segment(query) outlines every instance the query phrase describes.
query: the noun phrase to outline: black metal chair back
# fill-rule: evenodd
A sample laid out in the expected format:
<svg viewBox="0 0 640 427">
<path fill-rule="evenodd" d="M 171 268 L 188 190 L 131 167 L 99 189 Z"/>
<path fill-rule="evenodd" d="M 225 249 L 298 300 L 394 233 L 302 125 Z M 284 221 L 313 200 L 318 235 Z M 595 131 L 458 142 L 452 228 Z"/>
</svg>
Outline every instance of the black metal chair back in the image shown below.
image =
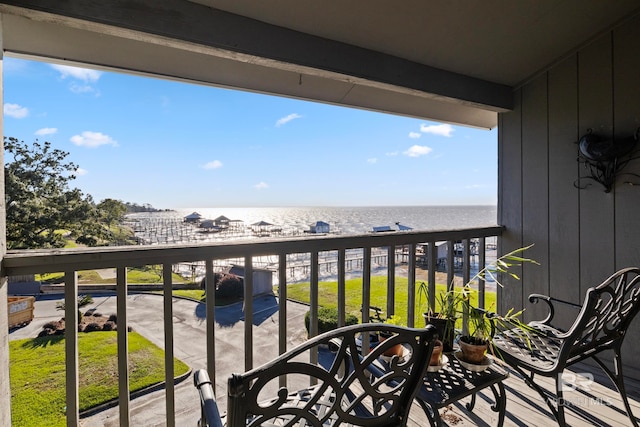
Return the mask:
<svg viewBox="0 0 640 427">
<path fill-rule="evenodd" d="M 435 328 L 415 329 L 386 324 L 361 324 L 339 328 L 313 338 L 264 365 L 242 374 L 234 374 L 228 380 L 226 424 L 230 426 L 288 425 L 293 426 L 370 426 L 374 427 L 406 425 L 408 413 L 428 365 L 434 342 Z M 373 348 L 362 347 L 363 338 L 368 340 L 367 335 L 385 331 L 392 335 Z M 287 377 L 287 387 L 280 387 L 282 377 Z M 201 403 L 207 404 L 201 390 Z M 316 358 L 318 363 L 309 361 Z"/>
<path fill-rule="evenodd" d="M 545 319 L 527 323 L 531 330 L 526 332 L 519 328 L 499 331 L 492 341 L 495 353 L 522 375 L 526 382 L 542 396 L 561 426 L 565 426 L 564 404 L 561 373 L 568 367 L 578 362 L 591 358 L 602 368 L 618 389 L 632 424 L 638 426 L 628 402 L 623 382 L 621 348 L 626 332 L 633 319 L 640 310 L 640 269 L 633 267 L 620 270 L 611 276 L 598 286 L 588 289 L 582 305 L 575 304 L 535 293 L 528 298 L 531 303 L 543 302 L 547 304 L 548 314 Z M 566 331 L 554 326 L 553 322 L 555 313 L 559 306 L 563 308 L 570 307 L 577 308 L 579 312 L 570 328 Z M 547 391 L 535 383 L 533 379 L 536 374 L 555 378 L 556 384 L 555 395 L 550 398 Z M 598 357 L 601 352 L 612 349 L 614 356 L 614 372 Z"/>
</svg>

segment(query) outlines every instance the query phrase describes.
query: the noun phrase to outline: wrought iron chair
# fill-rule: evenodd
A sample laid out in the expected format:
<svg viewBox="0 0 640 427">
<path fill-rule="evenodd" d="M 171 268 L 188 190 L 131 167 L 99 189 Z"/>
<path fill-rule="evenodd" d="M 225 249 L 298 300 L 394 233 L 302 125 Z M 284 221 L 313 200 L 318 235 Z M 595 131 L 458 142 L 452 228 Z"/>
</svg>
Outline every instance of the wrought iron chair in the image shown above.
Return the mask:
<svg viewBox="0 0 640 427">
<path fill-rule="evenodd" d="M 628 327 L 640 308 L 640 268 L 625 268 L 615 273 L 598 286 L 588 289 L 583 304 L 578 305 L 547 296 L 536 294 L 530 295 L 529 299 L 533 304 L 542 301 L 546 303 L 549 311 L 545 319 L 528 323 L 532 330 L 525 332 L 518 328 L 499 331 L 493 339 L 494 350 L 500 358 L 523 376 L 526 383 L 540 394 L 547 404 L 561 427 L 566 425 L 564 407 L 568 403 L 563 396 L 562 372 L 568 367 L 591 357 L 596 362 L 612 381 L 620 394 L 629 418 L 634 426 L 638 426 L 629 404 L 625 390 L 622 369 L 621 347 Z M 572 307 L 580 311 L 570 328 L 566 332 L 552 325 L 557 307 Z M 555 378 L 555 397 L 534 382 L 534 374 Z M 604 350 L 612 350 L 614 357 L 614 367 L 613 371 L 598 357 Z"/>
<path fill-rule="evenodd" d="M 226 418 L 219 416 L 212 387 L 206 370 L 195 371 L 194 380 L 200 396 L 202 412 L 201 426 L 232 426 L 285 425 L 302 427 L 307 426 L 405 426 L 414 396 L 420 387 L 433 349 L 435 328 L 415 329 L 385 324 L 361 324 L 339 328 L 313 338 L 262 366 L 242 374 L 233 374 L 228 381 Z M 362 337 L 381 331 L 393 332 L 392 336 L 373 348 L 365 355 L 361 354 Z M 283 375 L 288 381 L 295 380 L 303 387 L 277 387 Z M 384 354 L 399 344 L 402 355 L 385 356 Z M 318 350 L 318 363 L 309 363 L 309 352 Z M 379 363 L 384 362 L 385 372 L 380 376 Z"/>
</svg>

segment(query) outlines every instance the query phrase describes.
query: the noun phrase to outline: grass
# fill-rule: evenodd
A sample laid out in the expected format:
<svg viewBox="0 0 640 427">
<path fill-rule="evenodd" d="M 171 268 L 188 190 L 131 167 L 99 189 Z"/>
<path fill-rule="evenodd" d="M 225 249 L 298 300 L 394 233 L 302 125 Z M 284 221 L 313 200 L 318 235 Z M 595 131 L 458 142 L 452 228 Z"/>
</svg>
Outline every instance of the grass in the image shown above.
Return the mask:
<svg viewBox="0 0 640 427">
<path fill-rule="evenodd" d="M 174 290 L 173 293 L 174 296 L 180 296 L 186 298 L 192 299 L 196 301 L 202 301 L 202 302 L 206 301 L 206 298 L 203 290 L 197 289 L 190 289 L 186 290 Z"/>
<path fill-rule="evenodd" d="M 12 423 L 13 427 L 38 425 L 55 426 L 65 426 L 65 352 L 63 335 L 12 341 L 9 343 L 10 355 L 10 379 L 12 411 Z M 78 337 L 79 367 L 79 399 L 82 411 L 118 397 L 117 348 L 115 331 L 104 332 L 80 333 Z M 138 334 L 132 331 L 129 335 L 129 361 L 130 391 L 136 391 L 164 380 L 164 351 Z M 186 373 L 190 367 L 175 358 L 174 363 L 176 376 Z"/>
<path fill-rule="evenodd" d="M 362 279 L 352 279 L 346 281 L 345 287 L 346 299 L 346 312 L 361 318 L 360 308 L 362 303 Z M 371 278 L 370 299 L 370 305 L 379 307 L 386 311 L 387 301 L 387 276 L 375 276 Z M 394 314 L 407 320 L 408 294 L 408 279 L 397 276 L 395 287 L 395 299 Z M 319 282 L 319 305 L 323 307 L 337 307 L 337 282 Z M 287 285 L 287 297 L 294 300 L 309 303 L 310 285 L 307 281 L 302 283 Z M 424 307 L 418 307 L 418 299 L 416 294 L 416 304 L 414 324 L 417 328 L 424 325 L 423 315 Z M 496 293 L 487 291 L 485 295 L 485 304 L 487 308 L 495 307 Z M 446 285 L 442 283 L 436 283 L 436 301 L 437 294 L 446 292 Z M 472 297 L 472 304 L 477 304 L 477 294 Z"/>
<path fill-rule="evenodd" d="M 129 268 L 127 272 L 127 282 L 130 284 L 147 284 L 162 283 L 162 271 L 161 267 L 153 266 L 143 266 L 145 267 Z M 92 270 L 78 271 L 78 280 L 80 284 L 115 284 L 116 280 L 112 278 L 103 279 L 96 270 Z M 59 272 L 57 273 L 52 273 L 36 275 L 36 280 L 49 284 L 63 283 L 64 279 L 64 273 Z M 173 283 L 184 283 L 185 279 L 176 273 L 172 273 L 172 279 Z"/>
</svg>

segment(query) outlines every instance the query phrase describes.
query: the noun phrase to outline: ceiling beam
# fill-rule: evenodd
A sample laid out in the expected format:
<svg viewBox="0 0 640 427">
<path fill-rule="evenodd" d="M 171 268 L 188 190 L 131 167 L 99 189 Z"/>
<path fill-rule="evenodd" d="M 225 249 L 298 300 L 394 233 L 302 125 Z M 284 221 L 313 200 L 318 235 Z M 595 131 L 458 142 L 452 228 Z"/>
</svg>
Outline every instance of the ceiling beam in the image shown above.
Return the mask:
<svg viewBox="0 0 640 427">
<path fill-rule="evenodd" d="M 68 0 L 63 2 L 46 0 L 0 0 L 0 12 L 24 16 L 28 18 L 139 41 L 193 51 L 231 60 L 364 86 L 496 112 L 508 111 L 513 105 L 512 89 L 508 86 L 446 71 L 386 54 L 284 28 L 183 0 L 111 0 L 107 2 L 89 2 L 81 0 Z"/>
</svg>

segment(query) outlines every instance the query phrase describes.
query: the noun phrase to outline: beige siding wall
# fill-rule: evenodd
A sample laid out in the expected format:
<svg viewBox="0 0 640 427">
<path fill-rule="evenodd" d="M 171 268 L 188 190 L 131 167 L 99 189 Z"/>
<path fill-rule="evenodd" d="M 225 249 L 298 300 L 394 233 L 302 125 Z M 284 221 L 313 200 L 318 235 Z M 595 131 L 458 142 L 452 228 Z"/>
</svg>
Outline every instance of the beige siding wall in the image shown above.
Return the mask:
<svg viewBox="0 0 640 427">
<path fill-rule="evenodd" d="M 499 121 L 499 223 L 508 228 L 503 237 L 503 251 L 534 243 L 529 255 L 540 262 L 540 266 L 526 265 L 522 270 L 522 281 L 511 283 L 501 291 L 501 310 L 525 305 L 529 293 L 542 293 L 580 303 L 588 287 L 598 284 L 619 268 L 640 265 L 640 177 L 620 176 L 612 193 L 606 193 L 598 183 L 581 190 L 574 187 L 574 181 L 585 174 L 585 169 L 577 162 L 578 148 L 576 141 L 589 130 L 608 138 L 623 138 L 632 135 L 640 123 L 640 18 L 635 18 L 599 38 L 517 90 L 515 94 L 516 106 L 512 112 L 501 114 Z M 640 351 L 640 316 L 635 322 L 623 350 L 627 361 Z M 527 319 L 539 318 L 541 307 L 527 306 Z M 625 172 L 640 173 L 640 159 L 628 164 Z M 626 363 L 625 371 L 640 379 L 640 369 L 632 373 L 630 363 Z M 624 184 L 630 180 L 636 181 L 638 187 Z M 570 313 L 563 312 L 566 321 Z"/>
</svg>

